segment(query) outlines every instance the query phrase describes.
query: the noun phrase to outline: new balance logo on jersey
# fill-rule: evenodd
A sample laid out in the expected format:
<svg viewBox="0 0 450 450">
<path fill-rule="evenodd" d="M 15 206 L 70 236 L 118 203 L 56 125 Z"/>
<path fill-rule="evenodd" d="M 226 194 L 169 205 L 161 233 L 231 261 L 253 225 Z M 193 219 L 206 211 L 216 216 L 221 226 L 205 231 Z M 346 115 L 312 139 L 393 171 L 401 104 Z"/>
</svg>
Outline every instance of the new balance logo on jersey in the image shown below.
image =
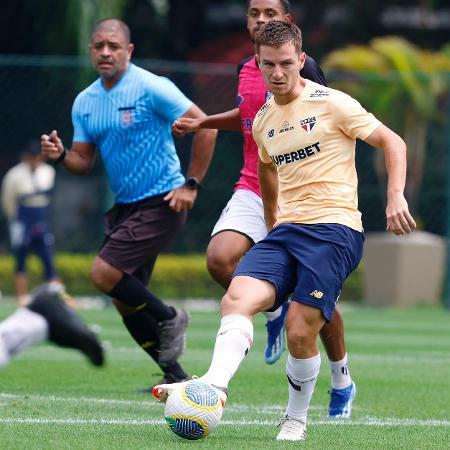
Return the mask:
<svg viewBox="0 0 450 450">
<path fill-rule="evenodd" d="M 321 299 L 323 296 L 324 295 L 322 291 L 316 290 L 314 290 L 310 295 L 315 298 L 317 299 Z"/>
<path fill-rule="evenodd" d="M 275 133 L 275 131 L 276 130 L 273 129 L 269 130 L 269 131 L 267 135 L 268 139 L 273 138 Z"/>
<path fill-rule="evenodd" d="M 307 118 L 300 120 L 300 122 L 301 128 L 309 134 L 311 134 L 313 128 L 317 121 L 316 117 L 309 117 L 311 118 Z"/>
</svg>

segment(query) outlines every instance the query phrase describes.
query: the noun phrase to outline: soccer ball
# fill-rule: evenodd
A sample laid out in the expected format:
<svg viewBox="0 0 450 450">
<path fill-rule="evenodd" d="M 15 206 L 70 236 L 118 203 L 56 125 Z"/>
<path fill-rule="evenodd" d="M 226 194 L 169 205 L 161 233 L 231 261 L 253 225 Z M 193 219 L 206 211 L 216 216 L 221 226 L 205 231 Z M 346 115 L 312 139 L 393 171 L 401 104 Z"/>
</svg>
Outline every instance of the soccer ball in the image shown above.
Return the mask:
<svg viewBox="0 0 450 450">
<path fill-rule="evenodd" d="M 222 401 L 215 389 L 210 385 L 200 380 L 193 380 L 182 384 L 177 388 L 171 392 L 167 399 L 164 412 L 165 419 L 171 431 L 180 437 L 191 440 L 196 440 L 205 437 L 218 426 L 222 415 L 223 409 Z"/>
</svg>

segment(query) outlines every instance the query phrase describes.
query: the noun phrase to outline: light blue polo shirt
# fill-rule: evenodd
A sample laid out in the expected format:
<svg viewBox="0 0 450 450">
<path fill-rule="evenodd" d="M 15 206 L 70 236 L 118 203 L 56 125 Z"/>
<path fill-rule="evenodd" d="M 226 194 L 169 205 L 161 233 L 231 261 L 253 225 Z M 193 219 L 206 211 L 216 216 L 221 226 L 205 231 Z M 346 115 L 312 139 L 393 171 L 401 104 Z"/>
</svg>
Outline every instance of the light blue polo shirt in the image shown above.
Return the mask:
<svg viewBox="0 0 450 450">
<path fill-rule="evenodd" d="M 72 118 L 74 129 L 73 142 L 94 143 L 101 154 L 115 198 L 116 203 L 130 203 L 167 192 L 184 184 L 185 180 L 181 172 L 180 162 L 176 152 L 171 132 L 171 124 L 191 107 L 192 103 L 169 79 L 151 73 L 130 63 L 129 68 L 112 89 L 107 91 L 99 78 L 76 97 L 72 110 Z"/>
</svg>

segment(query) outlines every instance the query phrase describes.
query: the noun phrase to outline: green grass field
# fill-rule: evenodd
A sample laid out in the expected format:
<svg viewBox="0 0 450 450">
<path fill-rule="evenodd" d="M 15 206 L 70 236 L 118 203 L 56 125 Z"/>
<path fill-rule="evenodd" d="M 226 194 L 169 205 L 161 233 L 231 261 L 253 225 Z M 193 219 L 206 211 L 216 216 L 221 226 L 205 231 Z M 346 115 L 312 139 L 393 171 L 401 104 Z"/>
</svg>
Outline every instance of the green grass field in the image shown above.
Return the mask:
<svg viewBox="0 0 450 450">
<path fill-rule="evenodd" d="M 403 449 L 450 448 L 450 315 L 448 311 L 426 308 L 407 310 L 376 310 L 350 307 L 344 310 L 351 373 L 357 384 L 358 392 L 351 421 L 335 422 L 325 419 L 330 378 L 326 355 L 322 351 L 322 367 L 309 414 L 308 439 L 303 443 L 280 443 L 275 441 L 276 426 L 282 415 L 287 398 L 287 388 L 284 372 L 285 357 L 272 367 L 264 364 L 262 354 L 265 337 L 263 318 L 259 316 L 255 327 L 255 345 L 230 385 L 229 396 L 221 427 L 205 440 L 192 442 L 177 438 L 163 425 L 163 406 L 148 396 L 136 392 L 159 378 L 158 369 L 132 341 L 113 309 L 81 311 L 85 319 L 102 327 L 101 336 L 109 347 L 106 369 L 93 369 L 80 354 L 48 345 L 42 345 L 24 352 L 0 373 L 0 449 L 186 449 L 190 447 L 232 449 L 290 448 L 333 449 Z M 219 319 L 217 312 L 193 312 L 188 335 L 188 349 L 181 360 L 190 373 L 201 375 L 209 364 Z M 2 318 L 12 311 L 12 307 L 3 305 L 0 310 Z"/>
</svg>

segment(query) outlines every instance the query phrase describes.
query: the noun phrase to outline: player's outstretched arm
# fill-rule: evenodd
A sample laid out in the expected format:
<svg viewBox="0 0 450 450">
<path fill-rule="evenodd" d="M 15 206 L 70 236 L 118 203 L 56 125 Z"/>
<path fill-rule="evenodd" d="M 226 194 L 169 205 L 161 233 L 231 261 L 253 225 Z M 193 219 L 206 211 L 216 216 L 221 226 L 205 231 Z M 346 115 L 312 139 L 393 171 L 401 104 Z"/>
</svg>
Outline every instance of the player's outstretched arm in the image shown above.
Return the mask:
<svg viewBox="0 0 450 450">
<path fill-rule="evenodd" d="M 404 196 L 404 191 L 406 179 L 406 170 L 407 166 L 406 155 L 407 150 L 406 145 L 403 139 L 382 123 L 365 141 L 371 145 L 384 150 L 385 161 L 388 177 L 386 214 L 387 222 L 387 230 L 392 232 L 397 235 L 401 235 L 412 232 L 416 227 L 416 224 L 409 211 L 407 202 Z"/>
<path fill-rule="evenodd" d="M 191 178 L 196 179 L 197 183 L 201 183 L 206 174 L 208 168 L 213 155 L 217 134 L 217 130 L 213 129 L 198 129 L 195 133 L 192 144 L 191 159 L 187 173 L 187 178 Z M 170 192 L 164 199 L 169 201 L 169 206 L 178 212 L 184 210 L 188 210 L 192 208 L 198 193 L 198 189 L 192 189 L 185 185 Z M 204 119 L 207 115 L 195 104 L 181 117 L 190 119 L 199 120 Z"/>
<path fill-rule="evenodd" d="M 47 159 L 62 165 L 70 172 L 76 175 L 84 175 L 88 173 L 92 167 L 95 161 L 95 147 L 93 143 L 74 142 L 72 148 L 69 150 L 65 148 L 62 141 L 58 135 L 56 130 L 54 130 L 48 135 L 45 134 L 41 136 L 41 150 L 43 154 Z"/>
<path fill-rule="evenodd" d="M 258 166 L 258 174 L 261 193 L 264 209 L 264 217 L 267 229 L 269 232 L 273 227 L 277 219 L 278 201 L 278 176 L 276 168 L 273 163 L 265 163 L 259 159 Z"/>
<path fill-rule="evenodd" d="M 194 132 L 200 129 L 217 129 L 235 131 L 240 131 L 241 127 L 241 120 L 239 108 L 235 108 L 235 109 L 214 115 L 206 116 L 203 118 L 198 118 L 182 117 L 175 121 L 172 126 L 172 131 L 175 137 L 182 137 L 188 133 Z"/>
</svg>

